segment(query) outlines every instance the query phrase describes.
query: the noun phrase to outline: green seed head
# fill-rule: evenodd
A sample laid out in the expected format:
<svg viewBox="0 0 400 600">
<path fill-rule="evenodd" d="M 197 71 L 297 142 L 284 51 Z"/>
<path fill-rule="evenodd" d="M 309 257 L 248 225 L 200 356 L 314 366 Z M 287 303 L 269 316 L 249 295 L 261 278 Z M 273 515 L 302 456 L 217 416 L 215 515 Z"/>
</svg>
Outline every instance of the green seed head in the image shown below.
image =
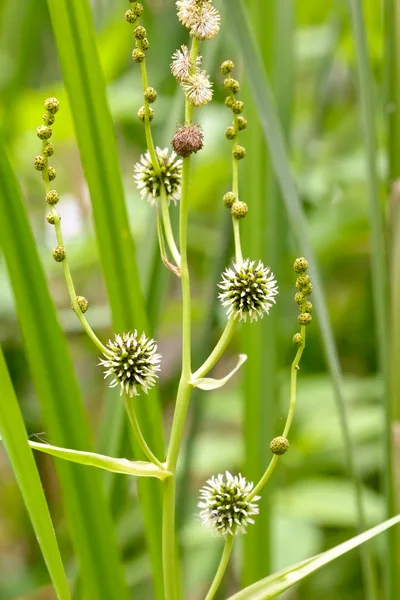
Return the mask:
<svg viewBox="0 0 400 600">
<path fill-rule="evenodd" d="M 235 100 L 231 97 L 233 96 L 227 96 L 225 99 L 225 105 L 229 108 L 231 108 L 234 101 Z"/>
<path fill-rule="evenodd" d="M 221 65 L 221 73 L 224 75 L 226 75 L 232 72 L 234 68 L 234 63 L 230 60 L 225 60 Z"/>
<path fill-rule="evenodd" d="M 273 454 L 279 455 L 283 455 L 288 450 L 289 446 L 289 442 L 286 438 L 282 436 L 278 436 L 272 440 L 270 444 L 270 448 Z"/>
<path fill-rule="evenodd" d="M 46 202 L 50 205 L 56 205 L 59 201 L 59 195 L 57 191 L 55 190 L 49 190 L 46 195 Z"/>
<path fill-rule="evenodd" d="M 57 247 L 53 249 L 52 254 L 53 257 L 56 262 L 61 262 L 65 259 L 66 255 L 65 248 L 62 246 L 57 246 Z"/>
<path fill-rule="evenodd" d="M 306 296 L 308 296 L 312 294 L 313 287 L 311 282 L 310 282 L 301 289 L 302 293 Z"/>
<path fill-rule="evenodd" d="M 242 101 L 237 100 L 233 102 L 232 107 L 231 107 L 234 114 L 239 114 L 243 112 L 244 106 L 244 102 Z"/>
<path fill-rule="evenodd" d="M 298 276 L 296 280 L 296 288 L 302 291 L 304 291 L 302 289 L 310 283 L 310 278 L 309 276 L 305 274 L 302 274 Z"/>
<path fill-rule="evenodd" d="M 48 179 L 50 182 L 54 180 L 56 177 L 56 172 L 54 168 L 49 166 L 48 169 Z"/>
<path fill-rule="evenodd" d="M 313 309 L 313 306 L 311 302 L 309 301 L 307 301 L 305 305 L 305 312 L 311 313 Z"/>
<path fill-rule="evenodd" d="M 130 9 L 125 12 L 125 18 L 127 22 L 132 24 L 136 21 L 137 17 L 136 13 L 134 10 Z"/>
<path fill-rule="evenodd" d="M 157 92 L 154 88 L 150 87 L 147 87 L 144 93 L 144 96 L 147 102 L 152 103 L 154 103 L 157 97 Z"/>
<path fill-rule="evenodd" d="M 142 4 L 138 2 L 137 2 L 133 8 L 134 8 L 134 11 L 137 17 L 139 17 L 142 15 L 144 8 Z"/>
<path fill-rule="evenodd" d="M 77 302 L 80 309 L 82 313 L 86 313 L 89 307 L 89 303 L 87 299 L 85 297 L 81 296 L 77 296 Z M 73 304 L 71 302 L 71 306 L 74 311 L 74 309 Z"/>
<path fill-rule="evenodd" d="M 53 125 L 55 121 L 55 115 L 47 112 L 42 115 L 42 118 L 46 125 Z"/>
<path fill-rule="evenodd" d="M 310 324 L 312 320 L 312 316 L 310 313 L 306 312 L 305 312 L 298 315 L 298 321 L 300 325 L 302 325 L 306 326 Z"/>
<path fill-rule="evenodd" d="M 246 119 L 242 116 L 238 116 L 238 127 L 239 131 L 240 131 L 244 130 L 247 126 L 247 119 Z"/>
<path fill-rule="evenodd" d="M 146 38 L 146 30 L 144 27 L 139 25 L 139 26 L 136 27 L 134 31 L 134 37 L 138 40 L 144 40 L 142 39 Z"/>
<path fill-rule="evenodd" d="M 54 225 L 55 223 L 55 216 L 52 212 L 48 212 L 46 216 L 46 219 L 48 223 Z"/>
<path fill-rule="evenodd" d="M 235 159 L 240 160 L 244 158 L 246 154 L 246 151 L 244 147 L 240 145 L 237 145 L 233 150 L 233 156 Z"/>
<path fill-rule="evenodd" d="M 232 206 L 231 208 L 231 212 L 232 216 L 236 219 L 242 219 L 247 215 L 248 211 L 248 206 L 245 202 L 239 201 L 235 201 Z"/>
<path fill-rule="evenodd" d="M 43 156 L 39 155 L 35 157 L 33 163 L 36 170 L 40 171 L 44 171 L 47 163 L 45 158 Z"/>
<path fill-rule="evenodd" d="M 298 274 L 303 274 L 308 268 L 308 261 L 303 257 L 298 257 L 294 262 L 294 266 L 293 264 L 294 271 Z"/>
<path fill-rule="evenodd" d="M 297 292 L 295 295 L 294 299 L 296 303 L 296 304 L 300 305 L 304 302 L 305 298 L 305 295 L 301 292 Z"/>
<path fill-rule="evenodd" d="M 145 38 L 141 40 L 141 46 L 143 51 L 146 51 L 149 47 L 149 42 L 147 38 Z"/>
<path fill-rule="evenodd" d="M 143 51 L 138 48 L 135 48 L 132 53 L 132 57 L 133 59 L 136 63 L 140 63 L 144 61 L 145 57 L 145 55 Z"/>
<path fill-rule="evenodd" d="M 54 97 L 50 97 L 45 100 L 44 104 L 44 108 L 49 112 L 53 114 L 57 113 L 59 109 L 59 101 Z"/>
<path fill-rule="evenodd" d="M 52 143 L 48 143 L 44 146 L 43 151 L 44 155 L 47 157 L 49 157 L 53 155 L 55 149 L 53 144 Z"/>
<path fill-rule="evenodd" d="M 44 140 L 49 139 L 52 135 L 52 129 L 49 127 L 45 125 L 40 125 L 37 129 L 37 137 L 42 140 Z"/>
<path fill-rule="evenodd" d="M 293 341 L 294 345 L 299 346 L 301 346 L 303 343 L 303 338 L 301 334 L 300 333 L 296 333 L 293 337 Z"/>
<path fill-rule="evenodd" d="M 236 132 L 234 127 L 232 126 L 228 126 L 225 130 L 225 136 L 228 140 L 232 140 L 235 139 L 236 135 Z"/>
<path fill-rule="evenodd" d="M 225 207 L 230 209 L 236 200 L 236 197 L 234 193 L 232 191 L 228 191 L 223 197 L 223 202 Z"/>
<path fill-rule="evenodd" d="M 143 105 L 138 111 L 138 117 L 143 123 L 145 120 L 145 108 Z M 154 117 L 154 112 L 152 108 L 150 106 L 149 109 L 149 120 L 152 121 Z"/>
<path fill-rule="evenodd" d="M 227 90 L 231 91 L 235 94 L 237 94 L 238 93 L 240 89 L 240 85 L 238 81 L 230 77 L 224 79 L 224 88 Z"/>
</svg>

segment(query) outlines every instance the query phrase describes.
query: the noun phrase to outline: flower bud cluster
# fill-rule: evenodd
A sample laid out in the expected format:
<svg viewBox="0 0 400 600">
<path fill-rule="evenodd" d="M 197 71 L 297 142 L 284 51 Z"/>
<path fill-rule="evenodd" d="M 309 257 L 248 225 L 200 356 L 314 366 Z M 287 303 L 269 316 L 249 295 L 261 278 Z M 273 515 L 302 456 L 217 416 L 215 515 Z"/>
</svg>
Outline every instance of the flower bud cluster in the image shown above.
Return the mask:
<svg viewBox="0 0 400 600">
<path fill-rule="evenodd" d="M 296 286 L 297 291 L 294 298 L 295 301 L 299 306 L 300 313 L 298 317 L 298 321 L 301 326 L 306 326 L 310 324 L 312 320 L 312 303 L 307 298 L 312 292 L 312 284 L 309 275 L 307 274 L 308 264 L 307 260 L 303 257 L 300 257 L 295 260 L 293 268 L 297 275 Z M 299 347 L 302 346 L 304 342 L 304 338 L 302 333 L 296 333 L 293 337 L 293 344 Z"/>
</svg>

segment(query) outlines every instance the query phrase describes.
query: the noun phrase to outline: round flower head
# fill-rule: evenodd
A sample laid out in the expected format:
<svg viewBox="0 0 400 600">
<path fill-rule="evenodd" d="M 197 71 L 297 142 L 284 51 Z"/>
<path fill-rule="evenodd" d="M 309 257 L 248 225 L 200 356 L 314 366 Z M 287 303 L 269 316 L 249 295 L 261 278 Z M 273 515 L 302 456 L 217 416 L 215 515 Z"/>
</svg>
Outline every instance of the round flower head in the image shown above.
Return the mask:
<svg viewBox="0 0 400 600">
<path fill-rule="evenodd" d="M 245 478 L 240 475 L 236 476 L 232 476 L 227 470 L 225 476 L 221 474 L 208 480 L 206 485 L 200 490 L 200 501 L 197 506 L 202 509 L 200 512 L 200 517 L 204 526 L 214 529 L 216 535 L 226 536 L 229 534 L 239 533 L 246 534 L 246 528 L 249 523 L 254 524 L 252 516 L 259 513 L 259 509 L 256 503 L 260 496 L 254 496 L 251 501 L 246 500 L 253 487 L 253 482 L 247 482 Z"/>
<path fill-rule="evenodd" d="M 199 107 L 206 104 L 211 101 L 213 93 L 212 90 L 212 85 L 207 74 L 204 70 L 197 69 L 195 73 L 188 76 L 182 83 L 184 89 L 188 100 L 194 107 Z"/>
<path fill-rule="evenodd" d="M 175 3 L 178 9 L 178 17 L 182 24 L 190 29 L 190 35 L 200 40 L 211 39 L 219 32 L 220 26 L 220 16 L 219 12 L 212 4 L 210 0 L 179 0 Z"/>
<path fill-rule="evenodd" d="M 176 50 L 172 56 L 172 62 L 170 66 L 173 75 L 178 83 L 182 83 L 189 75 L 190 71 L 192 67 L 192 63 L 189 50 L 186 45 L 182 45 L 180 50 Z M 196 59 L 196 67 L 199 68 L 202 62 L 202 57 L 198 56 Z"/>
<path fill-rule="evenodd" d="M 182 170 L 182 159 L 177 158 L 176 152 L 172 152 L 168 157 L 168 147 L 162 150 L 157 147 L 156 153 L 161 172 L 161 179 L 154 171 L 149 152 L 142 155 L 139 162 L 134 166 L 134 177 L 137 187 L 140 192 L 142 198 L 146 198 L 150 204 L 155 205 L 160 194 L 160 190 L 161 180 L 164 185 L 169 199 L 175 203 L 180 197 L 180 186 Z"/>
<path fill-rule="evenodd" d="M 146 337 L 144 333 L 139 338 L 136 330 L 132 332 L 124 332 L 122 335 L 116 334 L 114 340 L 109 340 L 106 345 L 107 350 L 104 353 L 105 358 L 100 360 L 100 365 L 105 366 L 105 378 L 111 375 L 115 378 L 110 382 L 110 387 L 120 386 L 121 396 L 124 392 L 131 397 L 139 394 L 137 387 L 140 386 L 145 393 L 155 385 L 158 370 L 160 372 L 160 363 L 161 355 L 156 353 L 157 346 L 154 340 Z"/>
<path fill-rule="evenodd" d="M 236 319 L 246 321 L 249 315 L 250 322 L 264 316 L 275 302 L 275 296 L 278 292 L 277 283 L 269 267 L 265 267 L 261 261 L 256 262 L 246 259 L 240 263 L 234 263 L 233 268 L 226 269 L 222 276 L 222 282 L 218 284 L 222 291 L 219 296 L 223 306 L 227 308 L 227 315 Z"/>
</svg>

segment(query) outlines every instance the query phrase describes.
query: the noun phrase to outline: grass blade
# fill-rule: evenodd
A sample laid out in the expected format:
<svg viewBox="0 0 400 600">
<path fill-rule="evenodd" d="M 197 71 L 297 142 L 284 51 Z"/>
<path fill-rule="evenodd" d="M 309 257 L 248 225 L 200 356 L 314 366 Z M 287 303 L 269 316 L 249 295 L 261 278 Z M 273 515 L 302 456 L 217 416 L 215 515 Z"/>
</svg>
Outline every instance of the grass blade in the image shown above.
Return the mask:
<svg viewBox="0 0 400 600">
<path fill-rule="evenodd" d="M 121 180 L 115 136 L 106 97 L 105 83 L 98 56 L 94 30 L 88 0 L 47 0 L 63 75 L 71 107 L 83 167 L 90 191 L 95 225 L 101 262 L 112 312 L 113 324 L 116 332 L 133 328 L 148 331 L 133 242 L 130 233 Z M 160 488 L 157 482 L 141 480 L 139 484 L 139 492 L 145 520 L 148 546 L 152 561 L 155 586 L 157 599 L 163 597 L 160 536 L 161 526 L 161 499 Z M 153 390 L 144 402 L 135 402 L 135 407 L 146 441 L 160 459 L 164 453 L 161 413 L 156 394 Z M 124 410 L 117 401 L 115 411 Z M 137 448 L 134 457 L 143 458 Z M 121 17 L 121 32 L 126 25 Z"/>
<path fill-rule="evenodd" d="M 16 477 L 39 544 L 51 578 L 53 583 L 55 592 L 59 600 L 71 600 L 67 581 L 49 511 L 34 458 L 28 444 L 26 430 L 5 361 L 3 353 L 0 346 L 0 384 L 2 391 L 2 401 L 0 405 L 0 433 L 4 442 L 9 459 Z"/>
<path fill-rule="evenodd" d="M 284 137 L 274 105 L 274 101 L 262 61 L 254 41 L 254 36 L 244 4 L 241 0 L 237 0 L 229 3 L 228 13 L 234 30 L 241 40 L 241 50 L 247 73 L 257 107 L 264 135 L 269 147 L 271 159 L 285 204 L 292 230 L 301 251 L 309 262 L 309 270 L 313 283 L 313 292 L 318 322 L 321 331 L 324 349 L 334 388 L 336 401 L 345 443 L 348 468 L 354 484 L 355 498 L 357 508 L 359 529 L 364 529 L 365 519 L 360 479 L 355 461 L 353 444 L 350 432 L 348 415 L 344 398 L 341 368 L 323 292 L 320 275 L 314 255 L 308 239 L 307 225 L 305 217 L 286 153 Z M 367 575 L 366 550 L 362 549 L 361 553 L 364 570 Z"/>
<path fill-rule="evenodd" d="M 397 516 L 382 523 L 331 549 L 316 556 L 268 577 L 230 597 L 228 600 L 270 600 L 275 598 L 294 585 L 331 562 L 336 559 L 392 527 L 400 523 L 400 515 Z"/>
<path fill-rule="evenodd" d="M 43 412 L 45 424 L 50 438 L 60 446 L 88 450 L 92 450 L 92 442 L 88 423 L 63 334 L 59 326 L 22 201 L 19 187 L 0 139 L 0 240 L 13 290 L 31 374 Z M 88 471 L 79 466 L 60 461 L 57 465 L 70 532 L 82 573 L 85 592 L 91 598 L 106 600 L 116 595 L 123 600 L 127 599 L 127 592 L 119 559 L 119 554 L 100 476 L 95 470 Z"/>
</svg>

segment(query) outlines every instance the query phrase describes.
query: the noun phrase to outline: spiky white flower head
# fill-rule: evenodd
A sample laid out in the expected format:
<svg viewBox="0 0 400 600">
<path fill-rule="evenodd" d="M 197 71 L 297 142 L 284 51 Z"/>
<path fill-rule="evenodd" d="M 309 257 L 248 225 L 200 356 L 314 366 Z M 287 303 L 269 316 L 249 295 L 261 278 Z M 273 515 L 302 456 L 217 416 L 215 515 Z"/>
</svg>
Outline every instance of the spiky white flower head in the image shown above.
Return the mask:
<svg viewBox="0 0 400 600">
<path fill-rule="evenodd" d="M 265 267 L 261 261 L 252 261 L 246 259 L 239 263 L 234 263 L 232 268 L 226 269 L 222 276 L 222 281 L 218 285 L 222 290 L 219 296 L 223 306 L 227 308 L 227 315 L 236 319 L 246 321 L 248 316 L 251 321 L 264 317 L 264 312 L 268 314 L 271 307 L 275 302 L 275 297 L 278 292 L 277 283 L 269 267 Z"/>
<path fill-rule="evenodd" d="M 213 93 L 212 90 L 212 85 L 207 74 L 204 70 L 197 69 L 195 73 L 188 76 L 182 83 L 188 101 L 195 107 L 199 107 L 206 104 L 211 101 Z"/>
<path fill-rule="evenodd" d="M 148 151 L 141 157 L 139 162 L 134 166 L 134 177 L 138 190 L 140 191 L 141 197 L 148 200 L 150 204 L 155 205 L 160 195 L 161 180 L 168 194 L 168 201 L 172 200 L 175 204 L 180 197 L 180 187 L 182 171 L 182 159 L 177 157 L 176 153 L 173 151 L 169 157 L 168 148 L 162 150 L 156 146 L 156 153 L 161 173 L 161 178 L 158 176 L 153 168 L 150 155 Z"/>
<path fill-rule="evenodd" d="M 186 45 L 182 45 L 180 51 L 178 48 L 172 56 L 172 62 L 170 66 L 173 75 L 178 82 L 178 83 L 182 83 L 189 75 L 190 71 L 192 67 L 192 61 L 190 55 L 190 51 Z M 198 56 L 196 59 L 196 68 L 200 68 L 202 61 L 202 57 Z"/>
<path fill-rule="evenodd" d="M 253 482 L 248 482 L 240 474 L 237 476 L 233 476 L 226 470 L 225 477 L 221 474 L 208 480 L 206 485 L 200 490 L 200 501 L 197 506 L 202 509 L 200 512 L 200 517 L 204 526 L 214 529 L 216 535 L 226 536 L 230 534 L 238 533 L 245 534 L 247 525 L 255 523 L 252 516 L 259 513 L 259 508 L 256 503 L 260 498 L 260 496 L 254 496 L 251 501 L 246 500 L 253 487 Z"/>
<path fill-rule="evenodd" d="M 219 32 L 220 26 L 220 16 L 219 12 L 212 4 L 211 0 L 178 0 L 176 4 L 178 11 L 178 17 L 182 24 L 190 29 L 190 35 L 200 40 L 211 39 Z"/>
<path fill-rule="evenodd" d="M 105 378 L 111 375 L 115 378 L 110 382 L 110 387 L 115 387 L 119 385 L 121 389 L 121 394 L 126 393 L 131 397 L 139 394 L 137 387 L 141 387 L 146 394 L 149 389 L 155 385 L 158 376 L 157 373 L 160 369 L 160 365 L 161 355 L 156 353 L 157 346 L 154 340 L 146 337 L 144 332 L 139 338 L 136 330 L 115 335 L 114 340 L 109 340 L 106 345 L 107 350 L 104 353 L 105 358 L 100 360 L 99 364 L 105 367 Z"/>
</svg>

